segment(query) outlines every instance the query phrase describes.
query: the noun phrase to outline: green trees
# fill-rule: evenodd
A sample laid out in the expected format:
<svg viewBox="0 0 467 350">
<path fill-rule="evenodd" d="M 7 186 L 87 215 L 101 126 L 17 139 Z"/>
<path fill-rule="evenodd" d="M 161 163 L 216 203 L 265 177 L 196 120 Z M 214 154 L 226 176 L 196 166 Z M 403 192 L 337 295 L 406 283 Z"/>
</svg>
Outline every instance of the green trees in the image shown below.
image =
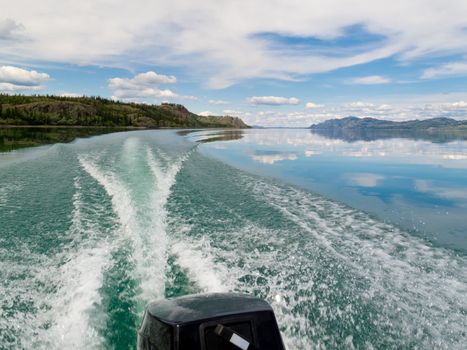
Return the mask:
<svg viewBox="0 0 467 350">
<path fill-rule="evenodd" d="M 32 96 L 0 94 L 0 124 L 26 125 L 89 126 L 112 127 L 147 127 L 151 128 L 164 127 L 247 127 L 241 120 L 232 118 L 202 117 L 188 111 L 184 106 L 177 104 L 147 105 L 148 104 L 126 103 L 107 99 L 100 97 L 91 97 L 87 96 L 77 97 L 67 97 L 48 95 L 30 95 Z"/>
</svg>

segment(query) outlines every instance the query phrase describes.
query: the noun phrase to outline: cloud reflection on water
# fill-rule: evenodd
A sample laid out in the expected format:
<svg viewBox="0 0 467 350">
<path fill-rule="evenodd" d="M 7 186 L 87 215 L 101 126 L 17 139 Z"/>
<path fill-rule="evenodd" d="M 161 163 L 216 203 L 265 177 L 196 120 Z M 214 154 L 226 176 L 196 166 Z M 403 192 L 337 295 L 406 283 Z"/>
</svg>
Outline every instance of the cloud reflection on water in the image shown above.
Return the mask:
<svg viewBox="0 0 467 350">
<path fill-rule="evenodd" d="M 330 157 L 341 157 L 368 158 L 377 161 L 385 157 L 389 160 L 407 164 L 424 164 L 437 165 L 449 168 L 467 168 L 467 141 L 456 140 L 444 143 L 434 143 L 430 141 L 405 139 L 400 138 L 366 141 L 347 142 L 339 139 L 331 139 L 311 133 L 306 130 L 295 130 L 251 130 L 245 131 L 242 138 L 236 141 L 240 145 L 253 148 L 260 146 L 280 152 L 295 152 L 299 154 L 303 154 L 307 157 L 315 156 Z"/>
<path fill-rule="evenodd" d="M 311 133 L 306 129 L 255 129 L 244 131 L 242 138 L 223 143 L 215 142 L 203 145 L 202 150 L 239 168 L 262 175 L 275 177 L 311 190 L 332 199 L 346 203 L 350 206 L 373 214 L 385 221 L 390 221 L 412 231 L 417 232 L 444 245 L 467 250 L 465 237 L 467 197 L 467 141 L 457 140 L 446 142 L 434 142 L 427 140 L 400 138 L 390 138 L 367 141 L 362 140 L 349 142 L 338 139 L 332 139 Z M 225 147 L 221 150 L 215 146 L 221 144 Z"/>
</svg>

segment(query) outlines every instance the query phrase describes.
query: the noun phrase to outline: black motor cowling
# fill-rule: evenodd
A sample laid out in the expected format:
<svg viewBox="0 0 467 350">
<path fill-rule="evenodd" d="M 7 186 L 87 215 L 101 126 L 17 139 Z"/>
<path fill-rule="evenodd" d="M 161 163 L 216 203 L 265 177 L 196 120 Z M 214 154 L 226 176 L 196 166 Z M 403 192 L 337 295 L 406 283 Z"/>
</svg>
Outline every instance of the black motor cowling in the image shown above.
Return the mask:
<svg viewBox="0 0 467 350">
<path fill-rule="evenodd" d="M 285 350 L 274 313 L 270 305 L 264 300 L 242 294 L 226 294 L 214 293 L 208 294 L 192 295 L 157 301 L 152 303 L 147 306 L 142 324 L 138 333 L 138 350 L 279 350 Z"/>
</svg>

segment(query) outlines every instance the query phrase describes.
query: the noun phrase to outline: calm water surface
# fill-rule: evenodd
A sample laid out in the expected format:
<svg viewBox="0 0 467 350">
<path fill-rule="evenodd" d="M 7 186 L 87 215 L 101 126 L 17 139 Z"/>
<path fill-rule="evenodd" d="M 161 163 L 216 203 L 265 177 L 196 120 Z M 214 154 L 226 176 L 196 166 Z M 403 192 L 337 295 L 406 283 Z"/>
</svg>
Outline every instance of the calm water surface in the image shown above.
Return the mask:
<svg viewBox="0 0 467 350">
<path fill-rule="evenodd" d="M 237 135 L 236 139 L 228 143 L 208 143 L 201 148 L 203 153 L 223 160 L 235 166 L 261 175 L 272 176 L 301 187 L 306 188 L 370 213 L 382 220 L 396 224 L 439 245 L 467 252 L 467 141 L 434 142 L 407 138 L 387 138 L 368 141 L 356 140 L 349 142 L 337 138 L 333 139 L 314 134 L 307 130 L 273 130 L 249 130 Z M 202 132 L 193 135 L 194 139 L 212 139 L 211 132 Z"/>
<path fill-rule="evenodd" d="M 340 348 L 345 349 L 417 348 L 464 349 L 467 342 L 467 261 L 465 235 L 467 146 L 464 142 L 435 143 L 405 139 L 348 142 L 316 136 L 305 130 L 261 130 L 179 133 L 170 130 L 115 133 L 77 141 L 0 154 L 0 349 L 134 349 L 137 329 L 145 304 L 153 299 L 200 292 L 231 291 L 255 294 L 268 300 L 275 310 L 288 349 Z"/>
</svg>

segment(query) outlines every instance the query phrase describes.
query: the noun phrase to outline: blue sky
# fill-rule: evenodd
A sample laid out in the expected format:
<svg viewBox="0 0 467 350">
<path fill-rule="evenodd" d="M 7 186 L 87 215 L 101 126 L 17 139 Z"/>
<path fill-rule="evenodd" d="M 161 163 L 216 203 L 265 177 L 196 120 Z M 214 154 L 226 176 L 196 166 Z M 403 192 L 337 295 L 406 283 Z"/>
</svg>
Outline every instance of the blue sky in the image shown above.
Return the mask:
<svg viewBox="0 0 467 350">
<path fill-rule="evenodd" d="M 326 119 L 354 115 L 399 120 L 445 116 L 467 120 L 467 2 L 454 0 L 374 1 L 367 0 L 341 1 L 336 0 L 286 1 L 273 0 L 231 1 L 191 1 L 175 0 L 170 2 L 137 0 L 132 2 L 96 0 L 64 4 L 57 0 L 45 0 L 39 3 L 29 0 L 20 0 L 6 4 L 0 16 L 0 91 L 10 93 L 39 93 L 95 95 L 122 100 L 157 104 L 166 101 L 182 103 L 195 113 L 239 116 L 249 124 L 271 126 L 306 126 Z"/>
</svg>

